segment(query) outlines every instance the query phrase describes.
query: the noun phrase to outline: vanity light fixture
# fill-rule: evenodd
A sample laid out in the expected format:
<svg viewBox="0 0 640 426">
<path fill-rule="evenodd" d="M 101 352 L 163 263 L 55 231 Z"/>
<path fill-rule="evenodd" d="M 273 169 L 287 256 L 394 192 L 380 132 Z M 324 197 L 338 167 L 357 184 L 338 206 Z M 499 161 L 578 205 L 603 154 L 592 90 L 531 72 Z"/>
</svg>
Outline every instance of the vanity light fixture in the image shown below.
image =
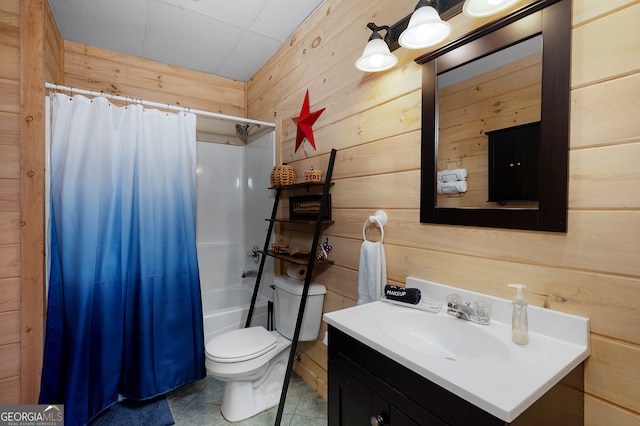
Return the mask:
<svg viewBox="0 0 640 426">
<path fill-rule="evenodd" d="M 408 26 L 401 34 L 398 41 L 401 46 L 410 49 L 419 49 L 432 46 L 446 39 L 450 34 L 452 30 L 451 25 L 441 19 L 437 10 L 431 5 L 432 1 L 420 0 L 411 16 Z"/>
<path fill-rule="evenodd" d="M 475 18 L 489 16 L 495 14 L 504 10 L 521 0 L 466 0 L 463 7 L 463 13 L 468 16 Z"/>
<path fill-rule="evenodd" d="M 444 40 L 451 33 L 451 27 L 445 20 L 450 18 L 461 12 L 463 0 L 420 0 L 415 7 L 414 12 L 391 26 L 379 26 L 372 22 L 366 24 L 372 33 L 362 55 L 355 63 L 357 69 L 368 72 L 377 72 L 389 69 L 397 64 L 397 57 L 390 53 L 401 46 L 410 49 L 417 49 L 432 46 Z M 378 32 L 383 30 L 387 31 L 384 38 Z"/>
<path fill-rule="evenodd" d="M 357 59 L 355 65 L 357 69 L 367 72 L 377 72 L 386 70 L 391 68 L 397 64 L 398 58 L 390 51 L 388 42 L 390 31 L 389 26 L 377 26 L 373 23 L 370 23 L 366 26 L 373 31 L 361 57 Z M 386 31 L 385 40 L 378 32 L 382 30 Z"/>
<path fill-rule="evenodd" d="M 396 65 L 398 60 L 396 56 L 390 53 L 400 47 L 411 49 L 420 49 L 433 46 L 443 41 L 450 35 L 453 27 L 446 21 L 461 12 L 472 18 L 484 17 L 501 12 L 519 2 L 521 0 L 419 0 L 415 8 L 414 12 L 391 26 L 378 26 L 372 22 L 366 24 L 372 33 L 362 55 L 355 63 L 357 69 L 367 72 L 377 72 L 389 69 Z M 387 31 L 384 38 L 378 32 L 383 30 Z"/>
</svg>

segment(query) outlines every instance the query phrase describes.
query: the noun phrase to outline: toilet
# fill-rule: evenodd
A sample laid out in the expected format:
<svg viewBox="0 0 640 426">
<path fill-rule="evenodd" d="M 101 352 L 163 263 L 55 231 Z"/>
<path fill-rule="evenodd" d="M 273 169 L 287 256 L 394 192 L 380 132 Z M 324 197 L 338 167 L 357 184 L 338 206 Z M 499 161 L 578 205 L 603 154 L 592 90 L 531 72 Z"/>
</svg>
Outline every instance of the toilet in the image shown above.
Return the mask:
<svg viewBox="0 0 640 426">
<path fill-rule="evenodd" d="M 223 416 L 229 421 L 234 422 L 243 420 L 278 405 L 286 371 L 292 340 L 294 335 L 304 282 L 287 276 L 274 277 L 274 317 L 275 331 L 269 331 L 261 326 L 244 328 L 223 333 L 214 337 L 206 343 L 206 368 L 209 375 L 225 383 L 221 409 Z M 312 341 L 318 339 L 326 287 L 317 283 L 310 283 L 304 314 L 298 341 Z"/>
</svg>

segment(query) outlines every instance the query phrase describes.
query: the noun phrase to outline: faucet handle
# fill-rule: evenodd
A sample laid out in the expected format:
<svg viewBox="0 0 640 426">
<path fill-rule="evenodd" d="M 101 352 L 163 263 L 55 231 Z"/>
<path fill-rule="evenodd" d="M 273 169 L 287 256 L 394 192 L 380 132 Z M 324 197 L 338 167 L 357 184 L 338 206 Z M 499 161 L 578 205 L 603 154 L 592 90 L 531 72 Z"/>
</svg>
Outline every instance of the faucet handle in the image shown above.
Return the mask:
<svg viewBox="0 0 640 426">
<path fill-rule="evenodd" d="M 479 300 L 474 302 L 474 311 L 476 316 L 481 323 L 489 323 L 491 315 L 491 304 L 488 302 Z"/>
<path fill-rule="evenodd" d="M 249 250 L 246 254 L 247 257 L 252 259 L 255 264 L 258 264 L 260 260 L 260 256 L 259 247 L 256 245 L 254 245 L 251 250 Z"/>
<path fill-rule="evenodd" d="M 446 296 L 447 306 L 448 309 L 448 313 L 455 315 L 457 312 L 462 301 L 460 294 L 452 293 Z"/>
<path fill-rule="evenodd" d="M 455 293 L 451 293 L 446 296 L 447 304 L 451 304 L 460 305 L 462 301 L 462 299 L 460 295 Z"/>
</svg>

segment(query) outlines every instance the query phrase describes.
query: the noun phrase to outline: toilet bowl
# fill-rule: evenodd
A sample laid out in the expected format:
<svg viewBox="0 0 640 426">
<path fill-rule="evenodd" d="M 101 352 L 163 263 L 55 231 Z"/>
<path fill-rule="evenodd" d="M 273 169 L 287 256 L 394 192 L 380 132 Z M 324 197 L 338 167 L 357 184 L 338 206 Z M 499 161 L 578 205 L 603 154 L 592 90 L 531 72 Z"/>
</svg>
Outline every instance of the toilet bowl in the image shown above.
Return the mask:
<svg viewBox="0 0 640 426">
<path fill-rule="evenodd" d="M 251 327 L 224 333 L 211 339 L 206 346 L 207 355 L 205 362 L 206 368 L 209 374 L 225 383 L 221 409 L 224 417 L 230 421 L 238 421 L 243 420 L 278 404 L 286 369 L 291 341 L 287 339 L 276 331 L 268 331 L 262 327 Z M 216 348 L 223 349 L 229 346 L 229 342 L 224 340 L 234 340 L 233 348 L 238 357 L 219 357 Z M 246 349 L 245 355 L 237 352 L 238 348 Z M 268 346 L 265 350 L 264 343 L 269 340 Z"/>
<path fill-rule="evenodd" d="M 275 277 L 274 309 L 276 330 L 270 332 L 263 327 L 250 327 L 223 333 L 212 338 L 205 346 L 206 355 L 205 366 L 211 376 L 225 382 L 221 411 L 226 419 L 234 422 L 246 419 L 278 404 L 283 384 L 297 318 L 297 308 L 300 303 L 303 287 L 302 282 L 288 277 Z M 309 289 L 299 340 L 317 340 L 320 326 L 324 296 L 326 289 L 323 285 L 312 283 Z"/>
</svg>

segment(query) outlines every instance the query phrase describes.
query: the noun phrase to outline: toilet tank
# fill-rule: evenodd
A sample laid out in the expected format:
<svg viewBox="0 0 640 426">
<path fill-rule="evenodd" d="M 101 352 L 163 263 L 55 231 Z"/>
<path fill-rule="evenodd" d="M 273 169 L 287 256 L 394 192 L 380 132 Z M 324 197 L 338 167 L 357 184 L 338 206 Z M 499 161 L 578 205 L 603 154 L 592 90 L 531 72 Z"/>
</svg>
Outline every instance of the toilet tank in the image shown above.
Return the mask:
<svg viewBox="0 0 640 426">
<path fill-rule="evenodd" d="M 274 278 L 275 289 L 274 296 L 274 313 L 275 317 L 274 321 L 276 330 L 285 337 L 289 339 L 293 339 L 297 319 L 298 311 L 304 286 L 304 281 L 286 276 L 278 276 Z M 301 329 L 298 341 L 312 341 L 317 339 L 320 328 L 324 298 L 327 289 L 324 285 L 311 282 L 309 288 Z"/>
</svg>

